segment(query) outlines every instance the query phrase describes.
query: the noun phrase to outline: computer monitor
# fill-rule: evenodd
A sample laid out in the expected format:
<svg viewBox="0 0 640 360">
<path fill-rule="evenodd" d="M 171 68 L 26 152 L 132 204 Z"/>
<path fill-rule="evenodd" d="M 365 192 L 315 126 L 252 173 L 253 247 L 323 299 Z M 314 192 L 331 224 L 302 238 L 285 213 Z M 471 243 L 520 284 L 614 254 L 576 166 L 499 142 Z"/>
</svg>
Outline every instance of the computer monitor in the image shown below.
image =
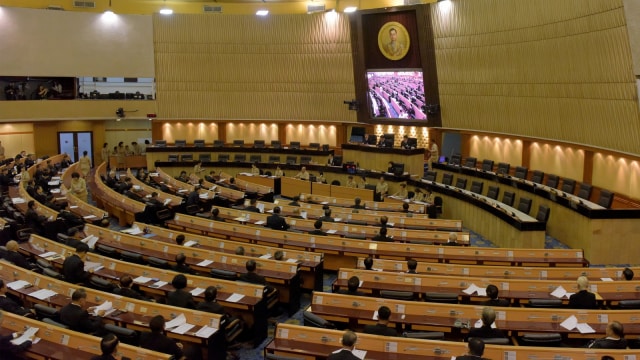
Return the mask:
<svg viewBox="0 0 640 360">
<path fill-rule="evenodd" d="M 360 135 L 351 135 L 350 138 L 349 142 L 354 143 L 363 143 L 364 141 L 364 137 Z"/>
<path fill-rule="evenodd" d="M 178 147 L 186 147 L 186 140 L 175 140 L 175 146 Z"/>
<path fill-rule="evenodd" d="M 417 138 L 408 138 L 407 144 L 409 148 L 417 148 Z"/>
<path fill-rule="evenodd" d="M 156 140 L 155 142 L 155 146 L 158 147 L 166 147 L 166 140 Z"/>
<path fill-rule="evenodd" d="M 392 166 L 392 173 L 396 176 L 402 176 L 404 173 L 404 164 L 400 163 L 394 163 Z"/>
<path fill-rule="evenodd" d="M 194 146 L 197 147 L 204 147 L 205 145 L 205 140 L 200 139 L 196 139 L 195 141 L 194 139 Z"/>
<path fill-rule="evenodd" d="M 294 141 L 290 142 L 290 146 L 289 144 L 290 149 L 300 149 L 300 142 L 298 141 Z"/>
<path fill-rule="evenodd" d="M 386 133 L 388 134 L 384 134 L 384 147 L 392 147 L 394 146 L 395 138 L 395 134 L 391 133 Z"/>
<path fill-rule="evenodd" d="M 369 134 L 367 140 L 366 138 L 366 143 L 369 145 L 376 145 L 378 137 L 374 134 Z"/>
</svg>

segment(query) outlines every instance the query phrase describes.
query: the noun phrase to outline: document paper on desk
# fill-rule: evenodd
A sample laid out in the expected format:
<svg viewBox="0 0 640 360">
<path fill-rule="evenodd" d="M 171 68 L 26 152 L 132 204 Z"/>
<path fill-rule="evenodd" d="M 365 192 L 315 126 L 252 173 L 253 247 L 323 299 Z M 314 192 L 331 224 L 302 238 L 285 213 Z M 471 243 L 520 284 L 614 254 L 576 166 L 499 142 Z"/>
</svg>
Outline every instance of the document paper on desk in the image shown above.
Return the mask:
<svg viewBox="0 0 640 360">
<path fill-rule="evenodd" d="M 190 330 L 196 325 L 193 324 L 185 323 L 181 325 L 170 331 L 173 333 L 182 334 L 183 334 Z"/>
<path fill-rule="evenodd" d="M 102 310 L 103 311 L 105 312 L 105 315 L 114 311 L 113 305 L 111 301 L 105 301 L 100 305 L 95 307 L 94 310 L 93 314 L 96 316 L 98 316 L 98 312 Z"/>
<path fill-rule="evenodd" d="M 26 281 L 22 280 L 19 280 L 11 282 L 5 285 L 12 290 L 19 290 L 25 287 L 26 286 L 30 285 L 30 283 Z"/>
<path fill-rule="evenodd" d="M 362 350 L 356 349 L 354 348 L 351 352 L 353 355 L 360 359 L 364 360 L 367 352 L 366 350 Z M 335 351 L 332 353 L 335 354 L 340 352 L 344 349 L 339 349 Z"/>
<path fill-rule="evenodd" d="M 196 332 L 196 336 L 200 337 L 201 338 L 208 338 L 212 335 L 218 331 L 218 329 L 213 327 L 211 327 L 204 325 L 201 329 Z"/>
<path fill-rule="evenodd" d="M 51 290 L 45 289 L 41 289 L 36 291 L 29 294 L 29 295 L 34 297 L 40 300 L 44 300 L 57 294 L 56 292 Z"/>
<path fill-rule="evenodd" d="M 39 328 L 31 327 L 29 327 L 22 335 L 17 338 L 11 340 L 11 343 L 15 345 L 20 345 L 27 341 L 38 332 Z"/>
<path fill-rule="evenodd" d="M 84 271 L 89 271 L 93 269 L 95 271 L 99 270 L 103 268 L 102 264 L 95 262 L 86 261 L 84 264 Z"/>
<path fill-rule="evenodd" d="M 182 313 L 173 319 L 165 323 L 165 330 L 180 326 L 181 325 L 186 323 L 186 318 L 184 314 Z"/>
<path fill-rule="evenodd" d="M 227 301 L 236 303 L 241 300 L 244 296 L 243 294 L 233 293 L 233 294 L 229 296 L 226 300 Z"/>
</svg>

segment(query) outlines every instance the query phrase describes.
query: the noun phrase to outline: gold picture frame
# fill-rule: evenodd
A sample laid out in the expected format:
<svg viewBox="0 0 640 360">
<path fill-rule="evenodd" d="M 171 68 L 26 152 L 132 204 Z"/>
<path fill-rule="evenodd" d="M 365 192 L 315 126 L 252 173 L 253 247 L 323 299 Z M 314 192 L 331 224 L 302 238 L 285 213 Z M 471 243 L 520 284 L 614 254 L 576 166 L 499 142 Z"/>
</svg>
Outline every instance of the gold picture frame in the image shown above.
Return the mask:
<svg viewBox="0 0 640 360">
<path fill-rule="evenodd" d="M 385 23 L 380 29 L 378 33 L 378 45 L 381 52 L 387 59 L 394 61 L 400 60 L 406 56 L 410 47 L 410 37 L 408 31 L 401 23 L 393 21 Z"/>
</svg>

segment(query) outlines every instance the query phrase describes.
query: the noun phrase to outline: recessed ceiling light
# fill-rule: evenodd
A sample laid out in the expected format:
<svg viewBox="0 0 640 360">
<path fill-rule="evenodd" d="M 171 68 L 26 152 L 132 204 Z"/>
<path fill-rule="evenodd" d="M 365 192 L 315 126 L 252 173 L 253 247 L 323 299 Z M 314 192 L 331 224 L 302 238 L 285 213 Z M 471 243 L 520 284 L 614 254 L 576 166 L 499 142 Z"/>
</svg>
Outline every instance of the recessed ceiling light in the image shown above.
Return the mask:
<svg viewBox="0 0 640 360">
<path fill-rule="evenodd" d="M 349 6 L 351 7 L 346 7 L 344 10 L 345 13 L 352 13 L 356 11 L 357 9 L 357 7 L 353 6 Z"/>
<path fill-rule="evenodd" d="M 169 8 L 164 8 L 160 10 L 159 13 L 163 15 L 169 15 L 173 14 L 173 10 Z"/>
<path fill-rule="evenodd" d="M 265 16 L 269 14 L 269 11 L 267 10 L 258 10 L 256 13 L 256 15 L 261 16 Z"/>
</svg>

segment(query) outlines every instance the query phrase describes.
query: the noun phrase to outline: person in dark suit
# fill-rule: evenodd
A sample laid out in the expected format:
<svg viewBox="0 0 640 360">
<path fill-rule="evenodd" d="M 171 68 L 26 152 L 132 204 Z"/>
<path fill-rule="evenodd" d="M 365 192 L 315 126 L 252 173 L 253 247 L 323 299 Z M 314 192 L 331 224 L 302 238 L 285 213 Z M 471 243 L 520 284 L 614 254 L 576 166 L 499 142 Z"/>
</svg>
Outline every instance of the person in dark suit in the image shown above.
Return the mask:
<svg viewBox="0 0 640 360">
<path fill-rule="evenodd" d="M 287 205 L 292 206 L 300 207 L 299 200 L 300 202 L 300 197 L 301 196 L 297 195 L 295 196 L 294 196 L 292 201 Z"/>
<path fill-rule="evenodd" d="M 89 248 L 87 244 L 80 242 L 76 247 L 76 251 L 74 255 L 67 257 L 64 261 L 62 269 L 62 273 L 64 276 L 66 281 L 75 284 L 87 284 L 93 270 L 87 271 L 84 270 L 84 262 Z"/>
<path fill-rule="evenodd" d="M 193 274 L 194 272 L 186 262 L 186 257 L 184 253 L 180 253 L 175 256 L 176 265 L 173 268 L 173 270 L 184 274 Z"/>
<path fill-rule="evenodd" d="M 260 213 L 260 210 L 256 207 L 257 199 L 255 198 L 251 198 L 250 201 L 249 206 L 248 206 L 244 209 L 247 211 Z"/>
<path fill-rule="evenodd" d="M 456 360 L 481 360 L 484 352 L 485 345 L 482 339 L 478 338 L 470 338 L 468 344 L 468 352 L 466 355 L 458 356 L 457 355 Z"/>
<path fill-rule="evenodd" d="M 417 266 L 418 264 L 416 260 L 414 259 L 409 259 L 407 262 L 407 273 L 410 274 L 417 274 Z"/>
<path fill-rule="evenodd" d="M 319 219 L 314 222 L 314 230 L 308 233 L 314 235 L 326 236 L 328 234 L 322 230 L 323 223 L 321 219 L 320 221 Z"/>
<path fill-rule="evenodd" d="M 390 242 L 394 240 L 390 237 L 387 237 L 387 229 L 386 227 L 382 227 L 379 231 L 372 239 L 373 241 Z"/>
<path fill-rule="evenodd" d="M 85 289 L 81 288 L 74 291 L 72 295 L 72 301 L 60 309 L 60 321 L 72 330 L 90 334 L 98 333 L 102 327 L 102 320 L 99 316 L 104 314 L 102 310 L 99 311 L 97 316 L 90 315 L 88 311 L 93 311 L 93 306 L 85 310 L 87 295 Z"/>
<path fill-rule="evenodd" d="M 396 336 L 398 335 L 395 329 L 388 327 L 389 319 L 391 314 L 391 310 L 386 306 L 381 306 L 378 310 L 378 322 L 374 325 L 366 325 L 363 330 L 364 333 L 377 335 L 388 336 Z"/>
<path fill-rule="evenodd" d="M 214 183 L 220 178 L 215 174 L 215 170 L 211 170 L 208 175 L 205 175 L 204 177 L 205 181 L 212 183 Z"/>
<path fill-rule="evenodd" d="M 194 186 L 194 190 L 190 192 L 187 198 L 186 204 L 187 206 L 191 205 L 195 205 L 198 206 L 199 204 L 199 189 L 200 189 L 199 185 L 195 185 L 197 186 Z"/>
<path fill-rule="evenodd" d="M 176 290 L 171 292 L 167 295 L 167 305 L 175 306 L 185 308 L 191 309 L 195 309 L 196 304 L 191 293 L 185 290 L 187 284 L 187 280 L 186 276 L 182 274 L 177 274 L 173 279 L 171 283 Z"/>
<path fill-rule="evenodd" d="M 471 328 L 467 337 L 467 341 L 471 338 L 504 338 L 505 334 L 499 329 L 492 328 L 492 324 L 495 322 L 496 314 L 494 310 L 490 307 L 484 307 L 482 313 L 481 317 L 482 325 L 480 328 Z"/>
<path fill-rule="evenodd" d="M 590 343 L 588 347 L 590 348 L 609 349 L 627 349 L 627 341 L 624 337 L 624 330 L 623 326 L 620 322 L 616 321 L 612 321 L 607 325 L 605 334 L 606 336 L 605 338 L 597 339 Z"/>
<path fill-rule="evenodd" d="M 485 301 L 483 305 L 490 306 L 506 307 L 510 306 L 510 301 L 506 299 L 499 299 L 498 296 L 499 292 L 498 287 L 492 284 L 489 284 L 486 289 L 486 293 L 489 298 L 489 300 Z"/>
<path fill-rule="evenodd" d="M 445 243 L 442 245 L 449 246 L 459 246 L 459 244 L 457 242 L 457 234 L 454 232 L 450 232 L 449 234 L 447 243 Z"/>
<path fill-rule="evenodd" d="M 124 181 L 118 184 L 117 189 L 116 189 L 119 193 L 123 194 L 128 191 L 132 189 L 133 185 L 131 180 L 129 177 L 125 177 Z"/>
<path fill-rule="evenodd" d="M 349 330 L 348 330 L 343 334 L 342 341 L 343 348 L 332 353 L 327 357 L 327 360 L 361 360 L 355 356 L 352 352 L 355 348 L 355 344 L 357 340 L 357 334 Z"/>
<path fill-rule="evenodd" d="M 280 216 L 280 211 L 281 213 L 280 207 L 277 206 L 273 208 L 273 214 L 267 217 L 267 219 L 266 226 L 272 229 L 277 230 L 286 230 L 290 227 L 289 226 L 284 218 Z"/>
<path fill-rule="evenodd" d="M 97 355 L 91 358 L 91 360 L 117 360 L 114 356 L 117 352 L 117 348 L 119 344 L 119 339 L 113 333 L 109 333 L 103 337 L 100 343 L 100 346 L 102 354 L 101 355 Z"/>
<path fill-rule="evenodd" d="M 119 183 L 118 179 L 116 177 L 116 172 L 112 170 L 113 171 L 110 171 L 105 181 L 105 182 L 109 188 L 116 189 L 118 188 Z"/>
<path fill-rule="evenodd" d="M 140 293 L 132 288 L 133 280 L 130 275 L 125 275 L 120 278 L 120 287 L 115 289 L 114 292 L 119 295 L 136 299 L 141 300 L 149 300 Z"/>
<path fill-rule="evenodd" d="M 146 202 L 156 207 L 157 210 L 164 208 L 164 203 L 158 199 L 158 193 L 156 192 L 152 192 L 149 199 Z"/>
<path fill-rule="evenodd" d="M 208 286 L 204 293 L 204 301 L 199 303 L 196 307 L 196 310 L 204 311 L 212 313 L 221 314 L 221 315 L 225 314 L 225 310 L 223 306 L 216 301 L 217 293 L 217 288 L 214 286 Z"/>
<path fill-rule="evenodd" d="M 256 273 L 256 268 L 257 264 L 253 259 L 247 261 L 245 266 L 247 271 L 247 273 L 240 275 L 239 280 L 250 283 L 261 285 L 266 285 L 266 279 L 262 276 Z"/>
<path fill-rule="evenodd" d="M 365 270 L 373 270 L 373 258 L 370 256 L 369 256 L 363 260 L 363 264 L 365 268 Z"/>
<path fill-rule="evenodd" d="M 5 256 L 5 259 L 10 262 L 17 266 L 21 267 L 25 269 L 31 269 L 35 267 L 22 255 L 18 251 L 19 247 L 18 243 L 14 240 L 9 240 L 6 245 L 7 252 Z"/>
<path fill-rule="evenodd" d="M 19 345 L 15 345 L 10 341 L 22 335 L 21 331 L 16 333 L 12 333 L 5 335 L 0 335 L 0 352 L 2 359 L 7 360 L 11 360 L 24 359 L 20 354 L 31 346 L 33 338 Z M 4 313 L 0 311 L 0 326 L 4 318 Z"/>
<path fill-rule="evenodd" d="M 37 204 L 34 200 L 30 200 L 27 204 L 28 208 L 25 214 L 25 221 L 27 226 L 31 228 L 39 234 L 43 234 L 44 230 L 44 226 L 47 220 L 45 216 L 38 214 L 37 209 Z"/>
<path fill-rule="evenodd" d="M 633 270 L 632 270 L 628 267 L 624 269 L 622 273 L 623 276 L 626 281 L 630 281 L 633 280 L 634 274 Z"/>
<path fill-rule="evenodd" d="M 350 207 L 357 210 L 361 209 L 365 209 L 365 206 L 361 204 L 361 198 L 358 197 L 354 198 L 354 205 Z"/>
<path fill-rule="evenodd" d="M 216 221 L 225 222 L 225 219 L 219 216 L 220 211 L 219 210 L 218 208 L 212 207 L 211 211 L 211 215 L 210 219 Z"/>
<path fill-rule="evenodd" d="M 331 218 L 331 212 L 332 212 L 330 208 L 328 208 L 324 210 L 324 216 L 323 216 L 317 219 L 320 220 L 324 222 L 335 222 L 335 220 L 332 216 Z"/>
<path fill-rule="evenodd" d="M 360 281 L 358 277 L 357 276 L 353 276 L 348 279 L 347 288 L 348 289 L 342 289 L 338 291 L 339 294 L 343 294 L 361 296 L 366 295 L 362 292 L 358 290 L 360 285 Z"/>
<path fill-rule="evenodd" d="M 14 300 L 8 297 L 6 293 L 8 288 L 5 285 L 3 280 L 0 280 L 0 309 L 17 315 L 24 316 L 33 317 L 34 313 L 30 310 L 25 308 L 19 304 Z"/>
<path fill-rule="evenodd" d="M 182 348 L 183 348 L 182 344 L 171 339 L 164 335 L 163 333 L 165 325 L 165 320 L 162 315 L 157 315 L 151 319 L 149 324 L 150 332 L 144 332 L 140 334 L 139 346 L 146 349 L 172 355 L 177 359 L 182 358 L 183 354 Z"/>
<path fill-rule="evenodd" d="M 596 301 L 595 294 L 589 292 L 588 288 L 589 286 L 587 277 L 583 276 L 579 276 L 577 280 L 578 289 L 579 291 L 571 296 L 569 300 L 569 308 L 576 309 L 597 309 L 598 305 Z"/>
</svg>

